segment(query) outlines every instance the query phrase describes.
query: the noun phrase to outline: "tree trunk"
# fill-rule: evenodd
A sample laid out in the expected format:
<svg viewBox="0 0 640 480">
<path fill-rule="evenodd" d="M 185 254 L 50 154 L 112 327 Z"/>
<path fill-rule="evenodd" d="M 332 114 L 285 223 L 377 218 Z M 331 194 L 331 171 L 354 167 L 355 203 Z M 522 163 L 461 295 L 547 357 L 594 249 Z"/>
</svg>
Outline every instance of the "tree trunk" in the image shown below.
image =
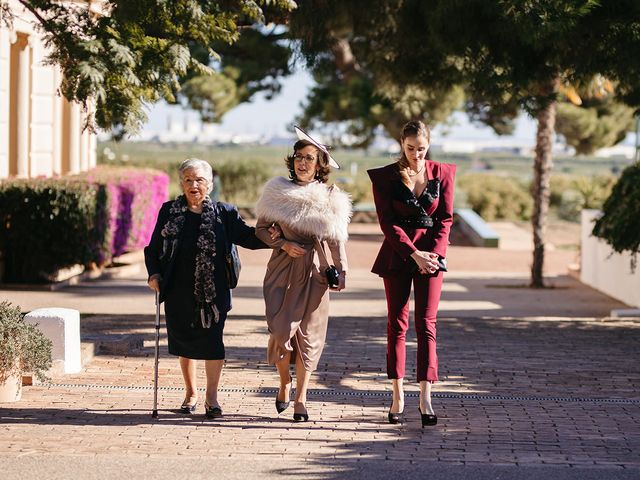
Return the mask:
<svg viewBox="0 0 640 480">
<path fill-rule="evenodd" d="M 347 39 L 343 38 L 335 40 L 331 47 L 332 52 L 334 56 L 336 67 L 342 75 L 344 80 L 348 82 L 357 74 L 360 72 L 360 67 L 353 53 L 350 45 Z"/>
<path fill-rule="evenodd" d="M 544 282 L 543 271 L 545 248 L 546 225 L 549 206 L 551 170 L 553 166 L 552 153 L 553 138 L 555 131 L 555 124 L 557 103 L 555 99 L 537 114 L 537 127 L 534 169 L 533 196 L 534 202 L 532 221 L 533 243 L 534 243 L 533 260 L 531 270 L 531 281 L 530 286 L 534 288 L 544 288 Z M 542 87 L 541 95 L 551 95 L 557 91 L 559 80 L 554 78 Z"/>
</svg>

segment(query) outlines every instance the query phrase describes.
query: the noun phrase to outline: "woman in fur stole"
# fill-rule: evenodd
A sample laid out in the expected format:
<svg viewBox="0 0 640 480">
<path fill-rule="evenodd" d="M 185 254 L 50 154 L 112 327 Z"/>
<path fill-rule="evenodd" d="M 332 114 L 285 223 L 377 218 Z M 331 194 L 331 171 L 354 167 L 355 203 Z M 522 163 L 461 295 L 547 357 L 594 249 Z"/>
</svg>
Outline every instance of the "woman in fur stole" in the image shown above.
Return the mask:
<svg viewBox="0 0 640 480">
<path fill-rule="evenodd" d="M 256 236 L 274 249 L 268 264 L 263 287 L 266 309 L 266 317 L 270 334 L 267 352 L 268 363 L 276 365 L 280 378 L 280 386 L 275 402 L 279 414 L 289 406 L 292 381 L 289 369 L 290 363 L 295 363 L 296 375 L 296 394 L 294 402 L 294 421 L 308 421 L 306 402 L 307 389 L 311 374 L 317 367 L 325 342 L 329 310 L 329 289 L 325 273 L 327 262 L 324 244 L 326 243 L 339 274 L 339 285 L 331 290 L 339 291 L 345 288 L 347 265 L 345 245 L 348 236 L 347 228 L 351 215 L 351 203 L 347 194 L 336 187 L 326 185 L 331 165 L 337 165 L 322 145 L 309 138 L 295 142 L 294 153 L 285 159 L 291 178 L 278 177 L 268 182 L 256 207 L 257 215 Z M 282 237 L 272 241 L 269 229 L 275 223 L 282 231 Z"/>
</svg>

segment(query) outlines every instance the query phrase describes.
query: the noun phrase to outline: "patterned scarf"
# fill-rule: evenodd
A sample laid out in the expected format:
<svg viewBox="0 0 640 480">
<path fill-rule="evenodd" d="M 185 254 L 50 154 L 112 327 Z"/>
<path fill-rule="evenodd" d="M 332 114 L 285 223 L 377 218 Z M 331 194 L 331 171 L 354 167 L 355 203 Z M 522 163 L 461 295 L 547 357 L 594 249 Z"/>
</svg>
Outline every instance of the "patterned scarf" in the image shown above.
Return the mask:
<svg viewBox="0 0 640 480">
<path fill-rule="evenodd" d="M 215 267 L 213 259 L 216 255 L 215 221 L 220 222 L 213 204 L 209 198 L 205 197 L 202 207 L 201 221 L 196 245 L 197 249 L 194 274 L 195 282 L 194 294 L 198 308 L 196 313 L 200 320 L 203 328 L 210 328 L 212 321 L 219 323 L 219 312 L 215 303 L 216 291 L 214 277 Z M 185 196 L 180 194 L 171 205 L 169 217 L 162 230 L 163 244 L 161 258 L 171 258 L 175 255 L 180 232 L 185 222 L 185 214 L 188 209 Z"/>
</svg>

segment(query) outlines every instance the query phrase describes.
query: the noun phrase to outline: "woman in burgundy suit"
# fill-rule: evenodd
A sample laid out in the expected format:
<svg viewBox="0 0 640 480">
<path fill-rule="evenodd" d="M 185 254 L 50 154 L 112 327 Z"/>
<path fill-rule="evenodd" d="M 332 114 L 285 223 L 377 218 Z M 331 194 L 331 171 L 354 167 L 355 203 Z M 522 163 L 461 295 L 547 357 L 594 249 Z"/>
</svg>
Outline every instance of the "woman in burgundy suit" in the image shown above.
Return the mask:
<svg viewBox="0 0 640 480">
<path fill-rule="evenodd" d="M 420 384 L 420 409 L 422 425 L 435 425 L 438 421 L 431 404 L 431 386 L 438 378 L 438 364 L 436 350 L 436 317 L 446 263 L 445 259 L 453 216 L 453 202 L 455 166 L 431 161 L 426 158 L 430 143 L 430 130 L 421 121 L 411 121 L 404 126 L 401 136 L 402 154 L 396 163 L 368 171 L 373 187 L 375 205 L 384 240 L 371 272 L 383 277 L 388 309 L 387 373 L 393 384 L 393 401 L 388 416 L 389 423 L 395 424 L 403 420 L 404 401 L 403 384 L 405 373 L 405 339 L 409 324 L 409 301 L 412 282 L 414 287 L 415 309 L 415 326 L 418 340 L 417 361 L 417 379 Z"/>
</svg>

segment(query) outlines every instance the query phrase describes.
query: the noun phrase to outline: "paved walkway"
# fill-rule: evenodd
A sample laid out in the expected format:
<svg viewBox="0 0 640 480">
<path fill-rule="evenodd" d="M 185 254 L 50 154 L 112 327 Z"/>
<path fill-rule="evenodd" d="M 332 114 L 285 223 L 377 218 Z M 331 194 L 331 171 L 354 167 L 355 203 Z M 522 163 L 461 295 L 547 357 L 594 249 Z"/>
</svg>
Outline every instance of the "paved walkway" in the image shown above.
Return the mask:
<svg viewBox="0 0 640 480">
<path fill-rule="evenodd" d="M 201 412 L 187 417 L 175 412 L 183 397 L 177 361 L 166 353 L 166 337 L 161 338 L 160 383 L 160 419 L 151 419 L 153 359 L 153 299 L 142 272 L 118 279 L 90 281 L 55 292 L 0 291 L 0 300 L 10 300 L 27 311 L 44 306 L 65 306 L 82 311 L 82 339 L 103 345 L 79 375 L 54 375 L 50 384 L 25 387 L 20 403 L 0 405 L 0 462 L 4 478 L 155 478 L 243 478 L 293 476 L 300 478 L 385 478 L 398 475 L 414 478 L 632 478 L 640 476 L 640 322 L 606 318 L 610 310 L 624 306 L 564 275 L 567 264 L 575 261 L 573 252 L 550 251 L 547 260 L 550 290 L 525 289 L 530 254 L 525 251 L 452 247 L 438 330 L 441 381 L 435 387 L 434 406 L 439 416 L 438 426 L 423 430 L 419 425 L 416 384 L 408 383 L 405 425 L 386 424 L 391 391 L 383 369 L 385 353 L 385 303 L 380 280 L 367 271 L 379 244 L 374 231 L 355 231 L 349 244 L 351 266 L 348 290 L 332 296 L 329 337 L 318 371 L 312 378 L 309 408 L 311 423 L 293 424 L 289 410 L 278 417 L 273 404 L 278 375 L 265 363 L 266 329 L 262 313 L 261 281 L 268 252 L 243 252 L 243 271 L 239 287 L 234 292 L 234 309 L 225 329 L 227 353 L 220 400 L 226 416 L 218 421 L 205 421 Z M 409 333 L 408 379 L 415 373 L 415 333 Z"/>
</svg>

